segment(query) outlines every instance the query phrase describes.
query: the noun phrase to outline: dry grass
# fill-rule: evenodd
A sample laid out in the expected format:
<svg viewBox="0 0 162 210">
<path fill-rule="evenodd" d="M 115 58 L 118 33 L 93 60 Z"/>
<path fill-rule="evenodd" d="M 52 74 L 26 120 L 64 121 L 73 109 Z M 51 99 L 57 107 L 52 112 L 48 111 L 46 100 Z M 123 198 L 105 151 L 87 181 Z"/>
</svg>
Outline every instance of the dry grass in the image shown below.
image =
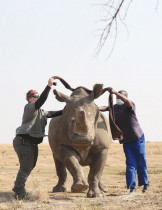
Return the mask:
<svg viewBox="0 0 162 210">
<path fill-rule="evenodd" d="M 11 191 L 19 166 L 17 157 L 11 145 L 0 145 L 0 210 L 31 210 L 36 209 L 43 210 L 62 209 L 93 210 L 126 210 L 130 209 L 137 210 L 162 210 L 162 142 L 149 142 L 146 143 L 148 168 L 151 187 L 150 192 L 146 194 L 142 194 L 140 187 L 134 195 L 129 194 L 125 186 L 125 159 L 122 146 L 117 143 L 113 143 L 110 148 L 107 163 L 102 177 L 102 181 L 106 186 L 106 191 L 104 198 L 96 198 L 90 199 L 86 198 L 86 193 L 77 193 L 75 194 L 70 192 L 72 181 L 70 174 L 68 174 L 68 179 L 67 183 L 68 191 L 67 193 L 50 193 L 57 180 L 51 152 L 49 145 L 43 144 L 39 146 L 39 157 L 37 165 L 29 177 L 26 187 L 29 192 L 29 199 L 25 201 L 18 201 L 14 200 L 12 191 Z M 88 167 L 84 167 L 85 176 L 87 176 L 89 170 Z"/>
</svg>

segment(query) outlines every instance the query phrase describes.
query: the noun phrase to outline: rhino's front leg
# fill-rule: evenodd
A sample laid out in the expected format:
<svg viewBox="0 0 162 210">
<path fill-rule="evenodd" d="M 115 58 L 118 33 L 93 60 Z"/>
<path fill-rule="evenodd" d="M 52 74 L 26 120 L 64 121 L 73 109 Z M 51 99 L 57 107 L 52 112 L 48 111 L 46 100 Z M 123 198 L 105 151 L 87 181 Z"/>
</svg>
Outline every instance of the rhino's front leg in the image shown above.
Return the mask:
<svg viewBox="0 0 162 210">
<path fill-rule="evenodd" d="M 90 171 L 88 177 L 89 186 L 89 190 L 87 194 L 87 197 L 91 198 L 94 197 L 100 197 L 104 195 L 102 191 L 104 190 L 101 187 L 100 177 L 101 177 L 104 167 L 106 163 L 108 150 L 106 149 L 102 149 L 101 151 L 94 155 L 93 160 L 90 165 Z"/>
<path fill-rule="evenodd" d="M 66 146 L 62 146 L 61 151 L 62 154 L 64 154 L 63 157 L 63 161 L 67 169 L 68 169 L 71 174 L 73 178 L 73 184 L 71 188 L 71 191 L 74 192 L 82 192 L 88 189 L 88 187 L 89 187 L 87 182 L 84 178 L 84 175 L 82 167 L 79 163 L 79 157 L 76 152 L 71 149 L 72 148 L 67 148 Z"/>
</svg>

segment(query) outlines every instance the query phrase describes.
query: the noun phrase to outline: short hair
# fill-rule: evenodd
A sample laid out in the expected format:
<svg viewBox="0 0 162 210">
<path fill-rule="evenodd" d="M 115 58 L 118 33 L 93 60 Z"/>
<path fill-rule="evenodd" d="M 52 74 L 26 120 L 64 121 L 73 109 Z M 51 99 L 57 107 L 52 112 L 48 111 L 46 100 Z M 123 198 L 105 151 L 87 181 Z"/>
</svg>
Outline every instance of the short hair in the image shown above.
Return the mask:
<svg viewBox="0 0 162 210">
<path fill-rule="evenodd" d="M 119 93 L 126 96 L 127 98 L 128 96 L 128 95 L 127 91 L 123 90 L 119 90 L 118 93 Z"/>
</svg>

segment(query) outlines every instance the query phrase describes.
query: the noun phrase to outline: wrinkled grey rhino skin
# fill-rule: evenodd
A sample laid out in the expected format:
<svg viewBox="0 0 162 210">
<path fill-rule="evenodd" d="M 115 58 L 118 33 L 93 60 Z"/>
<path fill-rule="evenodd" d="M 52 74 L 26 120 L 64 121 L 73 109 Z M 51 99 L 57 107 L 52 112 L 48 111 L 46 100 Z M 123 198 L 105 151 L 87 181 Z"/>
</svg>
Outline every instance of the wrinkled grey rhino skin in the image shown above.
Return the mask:
<svg viewBox="0 0 162 210">
<path fill-rule="evenodd" d="M 54 118 L 50 121 L 48 137 L 49 137 L 49 143 L 52 151 L 58 178 L 58 182 L 54 188 L 53 187 L 53 192 L 65 192 L 66 190 L 65 184 L 67 176 L 66 169 L 67 168 L 71 174 L 73 178 L 73 183 L 71 187 L 71 192 L 82 192 L 88 189 L 87 197 L 98 197 L 103 196 L 104 188 L 100 180 L 103 170 L 107 160 L 108 149 L 112 140 L 109 124 L 107 118 L 101 113 L 100 113 L 98 108 L 94 102 L 94 99 L 98 98 L 102 93 L 102 84 L 97 84 L 93 86 L 93 91 L 89 94 L 81 88 L 75 90 L 69 97 L 55 90 L 56 99 L 62 102 L 67 103 L 63 110 L 63 115 Z M 88 176 L 88 184 L 84 176 L 82 166 L 89 166 L 90 168 Z"/>
</svg>

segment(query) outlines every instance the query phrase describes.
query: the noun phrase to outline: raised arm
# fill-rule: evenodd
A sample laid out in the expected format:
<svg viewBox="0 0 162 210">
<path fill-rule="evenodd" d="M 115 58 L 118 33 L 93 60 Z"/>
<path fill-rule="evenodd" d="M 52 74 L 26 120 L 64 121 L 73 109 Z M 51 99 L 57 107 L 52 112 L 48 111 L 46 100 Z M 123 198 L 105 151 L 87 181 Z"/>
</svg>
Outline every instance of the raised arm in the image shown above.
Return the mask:
<svg viewBox="0 0 162 210">
<path fill-rule="evenodd" d="M 127 107 L 132 108 L 133 105 L 131 101 L 128 99 L 127 94 L 125 91 L 121 91 L 117 92 L 117 91 L 110 87 L 108 89 L 109 92 L 115 95 L 116 95 L 117 98 L 122 100 Z"/>
<path fill-rule="evenodd" d="M 36 110 L 40 108 L 45 102 L 46 101 L 52 86 L 54 82 L 54 78 L 49 78 L 48 83 L 44 90 L 41 94 L 37 101 L 35 103 L 35 108 Z"/>
</svg>

